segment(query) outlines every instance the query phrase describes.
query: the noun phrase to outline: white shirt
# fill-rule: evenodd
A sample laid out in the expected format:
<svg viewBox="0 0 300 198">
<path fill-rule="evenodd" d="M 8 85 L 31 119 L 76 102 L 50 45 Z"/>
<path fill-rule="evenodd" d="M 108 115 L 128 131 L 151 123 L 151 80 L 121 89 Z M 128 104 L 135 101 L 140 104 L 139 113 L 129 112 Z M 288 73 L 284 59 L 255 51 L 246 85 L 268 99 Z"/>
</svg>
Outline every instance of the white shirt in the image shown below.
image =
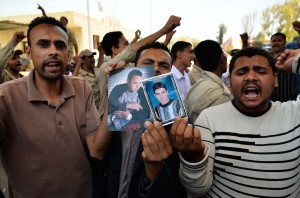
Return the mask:
<svg viewBox="0 0 300 198">
<path fill-rule="evenodd" d="M 185 106 L 185 101 L 188 90 L 191 86 L 191 82 L 189 77 L 186 71 L 184 71 L 183 75 L 173 64 L 171 71 L 174 77 L 176 85 L 180 94 L 180 96 Z"/>
</svg>

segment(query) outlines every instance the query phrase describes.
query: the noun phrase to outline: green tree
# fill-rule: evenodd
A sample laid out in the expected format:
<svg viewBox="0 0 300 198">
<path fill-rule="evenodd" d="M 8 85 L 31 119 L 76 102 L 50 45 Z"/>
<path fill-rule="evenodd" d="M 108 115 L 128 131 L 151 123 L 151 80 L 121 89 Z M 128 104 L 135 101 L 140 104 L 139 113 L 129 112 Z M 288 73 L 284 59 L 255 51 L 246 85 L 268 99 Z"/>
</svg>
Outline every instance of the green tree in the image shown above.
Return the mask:
<svg viewBox="0 0 300 198">
<path fill-rule="evenodd" d="M 261 41 L 263 43 L 265 43 L 266 42 L 264 33 L 262 32 L 260 32 L 257 34 L 258 35 L 253 38 L 254 40 Z"/>
<path fill-rule="evenodd" d="M 300 16 L 300 5 L 299 0 L 286 0 L 285 3 L 281 4 L 276 4 L 271 7 L 265 9 L 262 13 L 262 31 L 269 39 L 272 34 L 273 34 L 277 32 L 281 32 L 285 34 L 287 37 L 287 41 L 291 41 L 298 33 L 294 30 L 292 26 L 292 22 L 297 20 Z"/>
<path fill-rule="evenodd" d="M 270 37 L 274 31 L 273 32 L 274 21 L 272 20 L 273 18 L 272 14 L 271 16 L 272 11 L 271 8 L 269 8 L 265 9 L 262 13 L 262 33 L 265 33 L 267 37 Z"/>
<path fill-rule="evenodd" d="M 223 42 L 223 38 L 227 31 L 227 27 L 223 24 L 220 24 L 219 26 L 219 30 L 217 38 L 216 38 L 219 44 L 222 44 Z"/>
</svg>

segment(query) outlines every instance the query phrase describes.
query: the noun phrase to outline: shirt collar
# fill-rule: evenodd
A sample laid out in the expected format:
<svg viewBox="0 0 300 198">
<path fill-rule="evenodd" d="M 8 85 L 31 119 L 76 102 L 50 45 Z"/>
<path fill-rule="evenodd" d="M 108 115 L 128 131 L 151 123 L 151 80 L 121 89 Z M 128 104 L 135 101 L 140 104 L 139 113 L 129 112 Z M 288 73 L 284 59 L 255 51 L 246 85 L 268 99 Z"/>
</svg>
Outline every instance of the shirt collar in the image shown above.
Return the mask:
<svg viewBox="0 0 300 198">
<path fill-rule="evenodd" d="M 173 72 L 174 77 L 178 78 L 176 79 L 181 79 L 183 76 L 184 78 L 186 73 L 185 70 L 183 75 L 176 67 L 176 66 L 173 65 L 171 69 L 172 74 Z"/>
<path fill-rule="evenodd" d="M 208 76 L 220 86 L 224 88 L 225 93 L 228 93 L 226 94 L 231 95 L 231 93 L 227 86 L 224 83 L 222 79 L 215 74 L 215 73 L 204 70 L 202 70 L 202 75 L 206 75 Z"/>
<path fill-rule="evenodd" d="M 94 72 L 95 73 L 93 68 L 92 72 L 93 70 L 92 74 L 91 72 L 87 72 L 87 71 L 81 68 L 80 67 L 79 73 L 84 76 L 86 75 L 90 76 L 95 77 L 95 76 Z"/>
<path fill-rule="evenodd" d="M 47 101 L 47 97 L 46 99 L 43 94 L 39 91 L 34 82 L 35 70 L 36 69 L 32 69 L 32 70 L 27 77 L 27 81 L 28 93 L 28 100 L 31 101 Z M 72 85 L 69 81 L 70 81 L 70 77 L 67 77 L 63 75 L 63 76 L 61 79 L 61 83 L 62 87 L 61 96 L 63 98 L 68 98 L 75 95 L 75 93 L 74 89 Z"/>
</svg>

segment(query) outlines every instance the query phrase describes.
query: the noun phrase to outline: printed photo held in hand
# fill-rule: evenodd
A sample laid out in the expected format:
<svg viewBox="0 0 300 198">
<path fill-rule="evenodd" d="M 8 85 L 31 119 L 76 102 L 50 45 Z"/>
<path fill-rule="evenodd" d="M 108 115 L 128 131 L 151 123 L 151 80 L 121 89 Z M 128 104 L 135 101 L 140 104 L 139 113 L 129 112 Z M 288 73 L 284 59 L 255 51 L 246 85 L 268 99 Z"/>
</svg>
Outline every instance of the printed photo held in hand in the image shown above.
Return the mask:
<svg viewBox="0 0 300 198">
<path fill-rule="evenodd" d="M 143 80 L 142 83 L 148 103 L 155 120 L 159 121 L 164 125 L 166 125 L 174 122 L 175 117 L 186 117 L 187 115 L 186 111 L 181 98 L 177 87 L 172 73 L 166 73 L 168 74 L 161 75 L 151 78 Z"/>
<path fill-rule="evenodd" d="M 144 126 L 144 122 L 151 117 L 151 112 L 146 99 L 143 89 L 141 85 L 143 79 L 153 77 L 154 75 L 154 69 L 153 65 L 148 67 L 126 67 L 122 69 L 115 70 L 110 74 L 108 82 L 108 120 L 107 127 L 109 131 L 133 131 L 142 129 Z"/>
</svg>

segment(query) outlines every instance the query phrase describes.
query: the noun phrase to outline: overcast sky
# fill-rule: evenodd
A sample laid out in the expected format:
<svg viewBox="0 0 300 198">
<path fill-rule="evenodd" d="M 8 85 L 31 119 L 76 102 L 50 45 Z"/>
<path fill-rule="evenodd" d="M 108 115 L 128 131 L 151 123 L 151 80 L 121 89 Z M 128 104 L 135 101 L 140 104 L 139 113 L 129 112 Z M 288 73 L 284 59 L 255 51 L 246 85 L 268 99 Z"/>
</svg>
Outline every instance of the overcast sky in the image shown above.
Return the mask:
<svg viewBox="0 0 300 198">
<path fill-rule="evenodd" d="M 174 37 L 188 36 L 200 39 L 200 40 L 209 39 L 215 40 L 217 35 L 219 25 L 223 23 L 227 28 L 227 32 L 224 39 L 234 36 L 238 36 L 242 31 L 242 19 L 245 15 L 257 12 L 257 20 L 254 35 L 261 29 L 260 18 L 262 10 L 275 4 L 285 2 L 285 0 L 183 0 L 120 0 L 44 0 L 0 0 L 0 16 L 8 16 L 26 14 L 41 13 L 37 8 L 37 2 L 48 12 L 74 11 L 87 14 L 87 2 L 89 2 L 90 16 L 100 19 L 104 15 L 110 15 L 120 20 L 125 28 L 133 30 L 140 29 L 143 37 L 159 29 L 167 20 L 170 15 L 174 15 L 182 17 L 181 26 L 177 28 L 177 31 Z M 102 15 L 99 11 L 98 6 L 100 2 L 102 4 L 103 10 Z"/>
</svg>

